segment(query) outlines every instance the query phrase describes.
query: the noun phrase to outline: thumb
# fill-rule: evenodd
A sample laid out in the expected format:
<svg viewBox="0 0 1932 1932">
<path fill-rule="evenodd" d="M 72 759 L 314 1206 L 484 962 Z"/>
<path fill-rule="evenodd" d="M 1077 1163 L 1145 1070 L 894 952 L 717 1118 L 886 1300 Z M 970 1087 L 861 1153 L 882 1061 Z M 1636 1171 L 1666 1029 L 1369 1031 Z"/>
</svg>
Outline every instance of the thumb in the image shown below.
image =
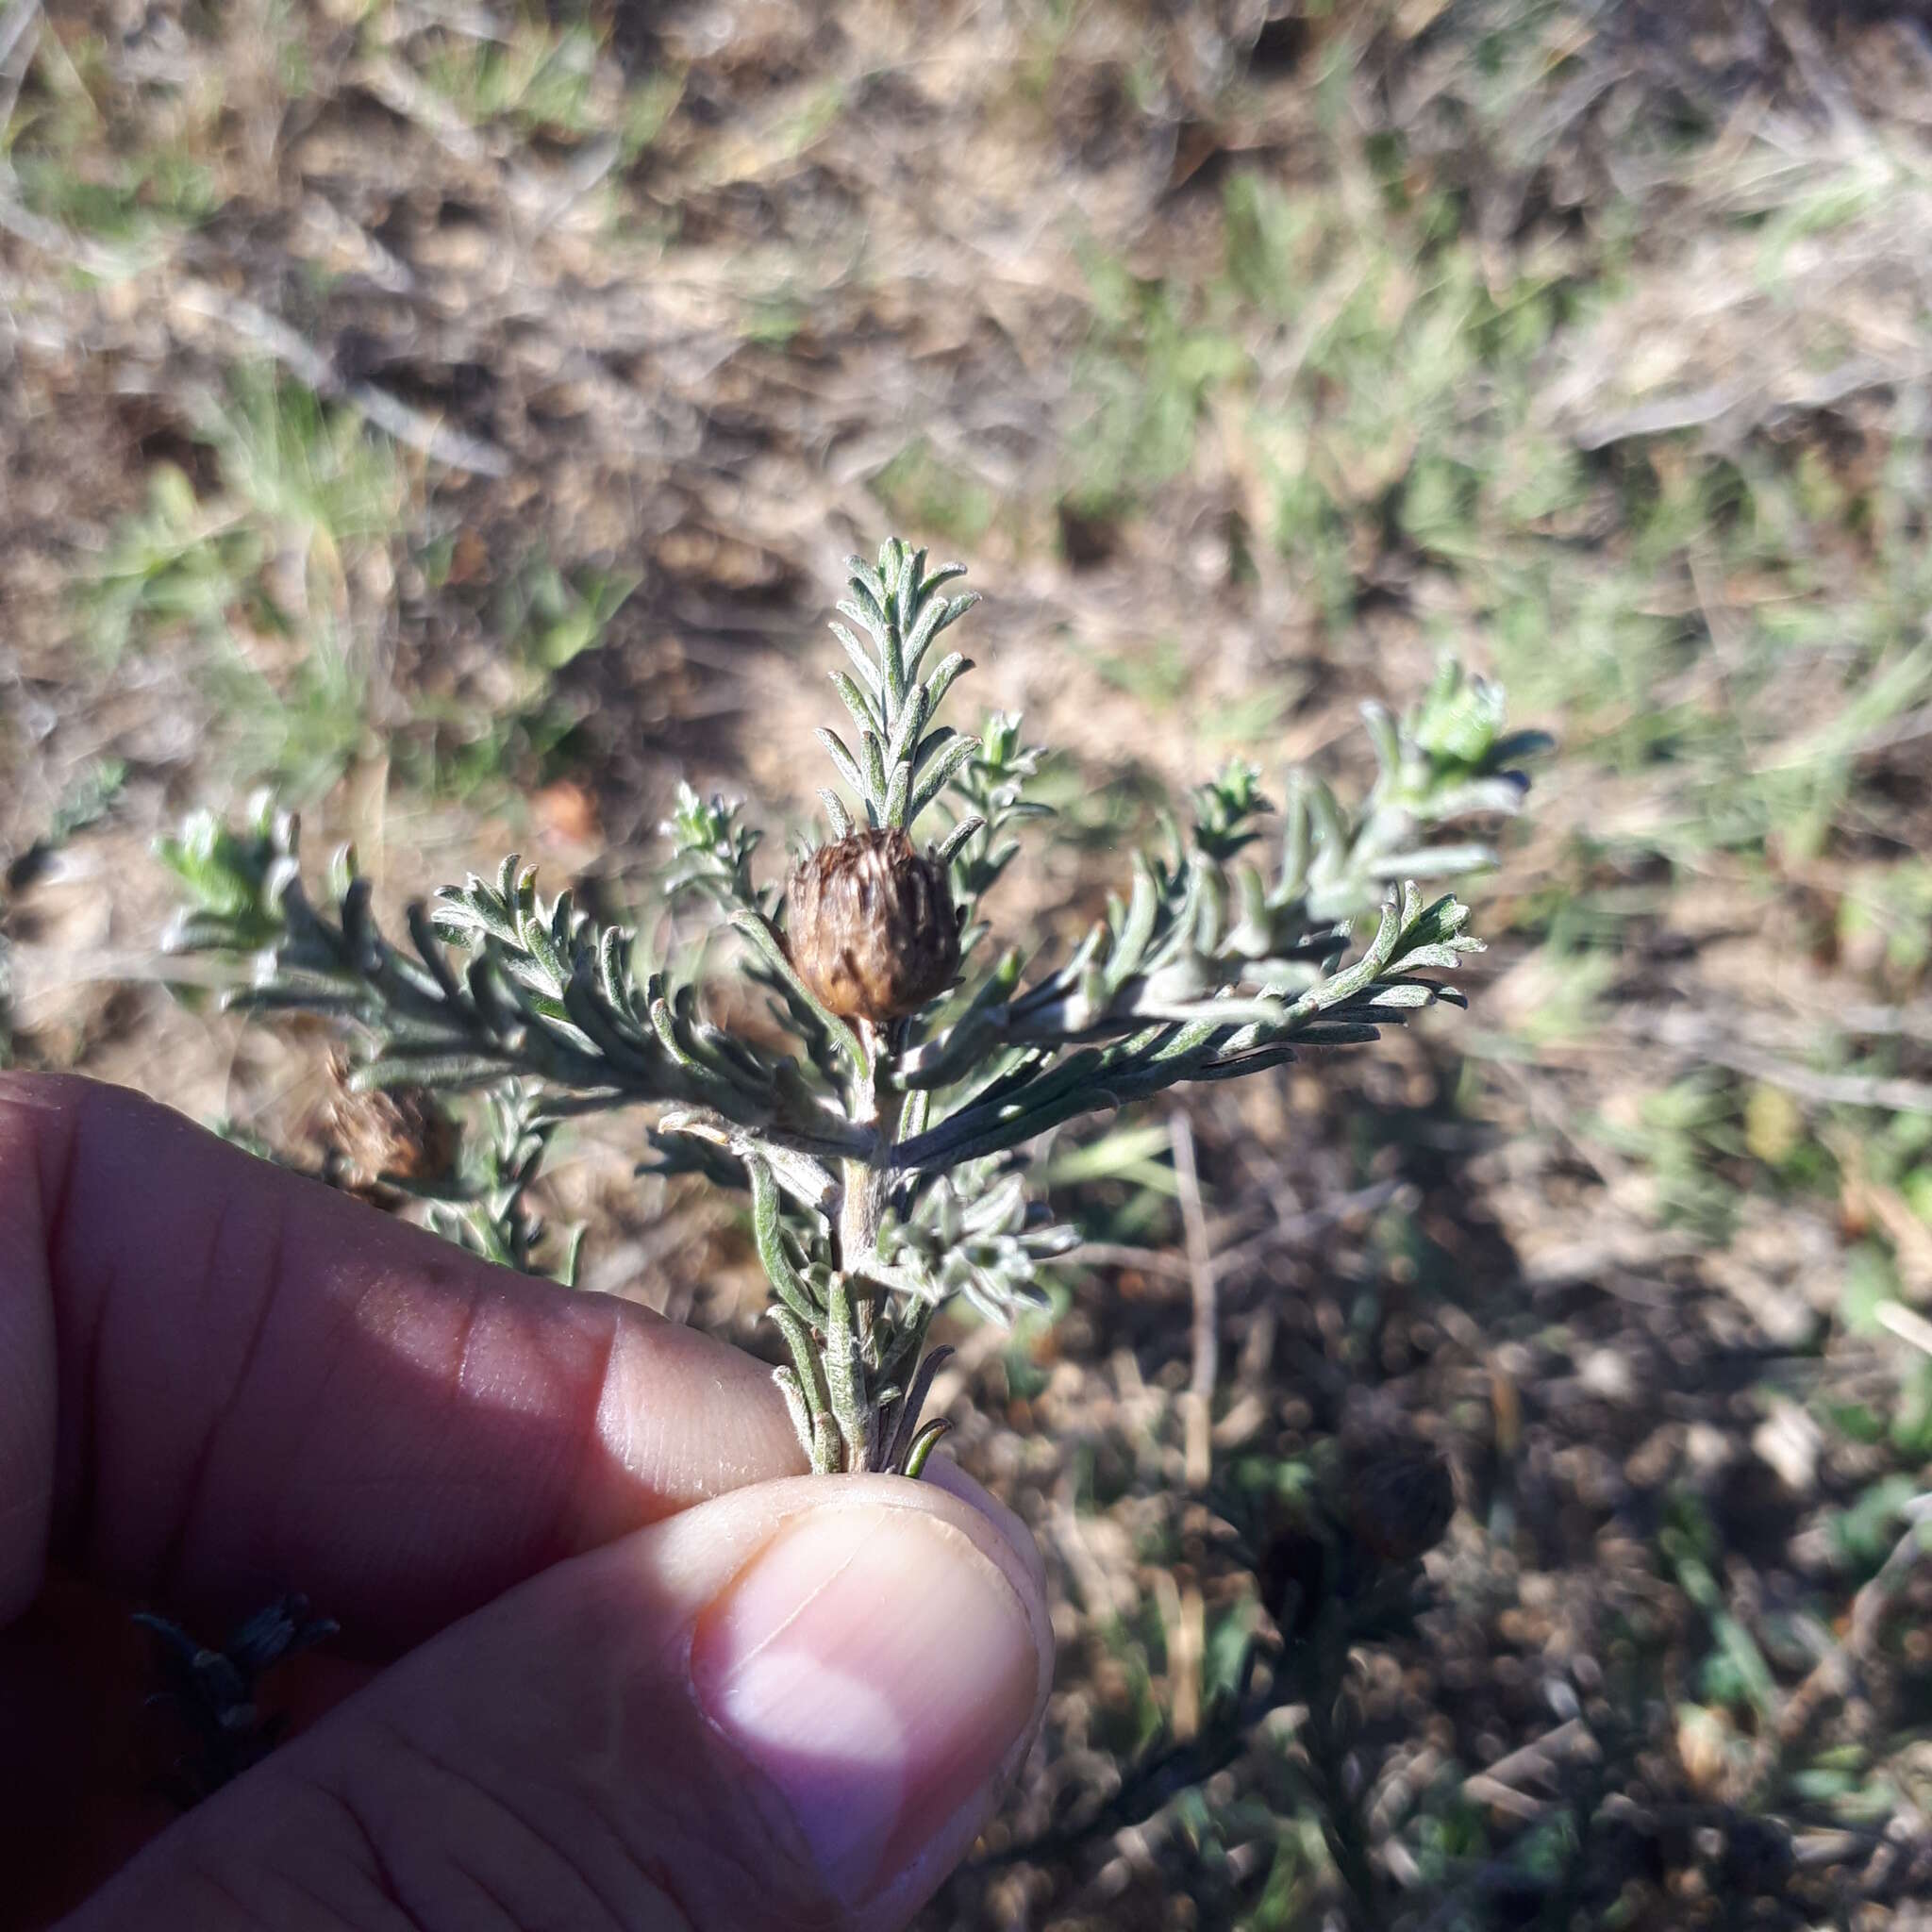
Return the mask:
<svg viewBox="0 0 1932 1932">
<path fill-rule="evenodd" d="M 158 1840 L 69 1923 L 69 1932 L 160 1925 L 428 1932 L 576 1927 L 756 1932 L 764 1927 L 902 1927 L 966 1852 L 1031 1740 L 1051 1678 L 1052 1641 L 1035 1557 L 1004 1513 L 928 1483 L 889 1477 L 804 1477 L 741 1489 L 545 1572 L 439 1635 Z"/>
</svg>

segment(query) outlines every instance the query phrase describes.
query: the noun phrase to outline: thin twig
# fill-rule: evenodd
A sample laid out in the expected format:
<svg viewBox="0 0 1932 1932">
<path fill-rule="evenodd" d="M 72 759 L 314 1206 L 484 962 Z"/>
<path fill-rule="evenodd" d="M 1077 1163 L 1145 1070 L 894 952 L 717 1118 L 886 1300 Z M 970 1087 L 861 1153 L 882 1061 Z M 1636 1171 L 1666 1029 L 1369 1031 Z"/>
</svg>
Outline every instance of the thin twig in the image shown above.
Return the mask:
<svg viewBox="0 0 1932 1932">
<path fill-rule="evenodd" d="M 1667 1011 L 1647 1025 L 1658 1045 L 1726 1067 L 1819 1105 L 1870 1108 L 1898 1112 L 1932 1113 L 1932 1084 L 1900 1077 L 1825 1073 L 1791 1063 L 1747 1041 L 1729 1036 L 1706 1015 Z"/>
<path fill-rule="evenodd" d="M 1467 1798 L 1525 1820 L 1538 1819 L 1547 1807 L 1546 1802 L 1518 1790 L 1515 1780 L 1526 1774 L 1549 1773 L 1565 1760 L 1595 1754 L 1597 1746 L 1589 1726 L 1582 1718 L 1573 1718 L 1464 1780 L 1461 1790 Z"/>
<path fill-rule="evenodd" d="M 0 127 L 4 127 L 11 118 L 21 85 L 37 51 L 42 15 L 40 0 L 18 0 L 0 19 Z"/>
<path fill-rule="evenodd" d="M 1833 1645 L 1785 1700 L 1770 1744 L 1773 1762 L 1781 1762 L 1814 1727 L 1825 1709 L 1853 1696 L 1861 1673 L 1874 1657 L 1886 1610 L 1919 1558 L 1932 1552 L 1932 1491 L 1913 1498 L 1904 1508 L 1908 1524 L 1879 1570 L 1855 1594 L 1843 1641 Z"/>
<path fill-rule="evenodd" d="M 1916 1496 L 1904 1509 L 1908 1524 L 1879 1570 L 1856 1594 L 1851 1610 L 1846 1644 L 1856 1657 L 1868 1660 L 1874 1652 L 1884 1613 L 1910 1570 L 1922 1557 L 1932 1553 L 1932 1491 Z"/>
<path fill-rule="evenodd" d="M 31 26 L 37 26 L 41 10 L 40 0 L 16 0 L 16 4 L 0 16 L 0 74 L 11 74 L 10 58 Z"/>
<path fill-rule="evenodd" d="M 1574 1716 L 1557 1724 L 1554 1729 L 1498 1758 L 1478 1774 L 1497 1783 L 1510 1784 L 1526 1773 L 1548 1771 L 1557 1761 L 1594 1754 L 1597 1748 L 1594 1735 L 1584 1718 Z"/>
<path fill-rule="evenodd" d="M 443 425 L 372 383 L 343 379 L 327 358 L 287 324 L 244 298 L 228 295 L 203 280 L 189 278 L 170 292 L 173 305 L 187 314 L 214 323 L 263 349 L 318 394 L 346 402 L 382 430 L 448 467 L 492 478 L 507 477 L 512 466 L 508 455 L 492 442 Z M 37 215 L 0 191 L 0 225 L 35 248 L 72 262 L 92 275 L 118 278 L 129 264 L 54 222 Z"/>
<path fill-rule="evenodd" d="M 1932 1042 L 1932 1004 L 1898 1005 L 1838 1004 L 1818 1018 L 1835 1029 L 1847 1034 L 1874 1037 L 1901 1037 Z"/>
<path fill-rule="evenodd" d="M 216 323 L 263 348 L 318 394 L 345 400 L 383 430 L 448 467 L 496 479 L 509 475 L 509 456 L 494 443 L 442 425 L 371 383 L 342 380 L 329 360 L 285 323 L 245 299 L 228 295 L 207 282 L 189 279 L 175 293 L 175 304 L 190 313 Z"/>
<path fill-rule="evenodd" d="M 1215 1258 L 1217 1276 L 1225 1276 L 1239 1265 L 1277 1248 L 1293 1246 L 1358 1213 L 1371 1212 L 1388 1204 L 1405 1183 L 1388 1179 L 1344 1194 L 1330 1202 L 1270 1223 L 1221 1250 Z M 1124 1243 L 1085 1242 L 1067 1258 L 1092 1266 L 1130 1268 L 1181 1281 L 1191 1277 L 1191 1264 L 1187 1257 L 1162 1250 Z"/>
<path fill-rule="evenodd" d="M 1887 1300 L 1879 1304 L 1874 1313 L 1878 1324 L 1891 1333 L 1915 1346 L 1927 1355 L 1932 1357 L 1932 1321 L 1898 1301 Z"/>
</svg>

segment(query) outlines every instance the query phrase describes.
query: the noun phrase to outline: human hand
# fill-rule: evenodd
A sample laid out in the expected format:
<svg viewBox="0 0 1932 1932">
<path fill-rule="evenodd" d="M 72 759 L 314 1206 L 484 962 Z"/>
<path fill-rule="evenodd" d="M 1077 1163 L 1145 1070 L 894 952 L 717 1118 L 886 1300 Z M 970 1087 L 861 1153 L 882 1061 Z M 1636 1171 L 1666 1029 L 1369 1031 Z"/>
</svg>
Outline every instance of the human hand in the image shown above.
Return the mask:
<svg viewBox="0 0 1932 1932">
<path fill-rule="evenodd" d="M 802 1477 L 796 1440 L 767 1370 L 722 1344 L 626 1304 L 515 1275 L 228 1147 L 159 1106 L 75 1078 L 0 1075 L 0 1875 L 6 1924 L 40 1924 L 71 1906 L 70 1932 L 188 1925 L 208 1932 L 665 1926 L 687 1932 L 904 1925 L 966 1851 L 1038 1727 L 1053 1656 L 1039 1560 L 1023 1525 L 965 1478 Z M 131 1758 L 141 1651 L 126 1610 L 143 1604 L 212 1633 L 293 1588 L 342 1625 L 329 1654 L 286 1667 L 316 1717 L 261 1762 L 182 1818 L 143 1793 Z"/>
</svg>

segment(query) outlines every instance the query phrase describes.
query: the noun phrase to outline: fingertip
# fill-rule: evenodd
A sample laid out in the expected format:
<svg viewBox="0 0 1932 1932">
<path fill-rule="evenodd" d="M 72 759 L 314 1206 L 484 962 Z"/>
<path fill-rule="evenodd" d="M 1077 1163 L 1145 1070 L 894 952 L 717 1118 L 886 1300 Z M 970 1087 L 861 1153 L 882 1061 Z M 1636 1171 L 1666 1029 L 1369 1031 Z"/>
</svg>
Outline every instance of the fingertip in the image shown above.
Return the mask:
<svg viewBox="0 0 1932 1932">
<path fill-rule="evenodd" d="M 695 1703 L 772 1800 L 768 1812 L 816 1886 L 859 1924 L 902 1924 L 972 1844 L 1031 1744 L 1050 1689 L 1054 1641 L 1036 1559 L 993 1515 L 946 1486 L 891 1477 L 845 1477 L 764 1487 L 784 1512 L 696 1618 L 690 1657 Z M 752 1491 L 719 1507 L 751 1503 Z"/>
</svg>

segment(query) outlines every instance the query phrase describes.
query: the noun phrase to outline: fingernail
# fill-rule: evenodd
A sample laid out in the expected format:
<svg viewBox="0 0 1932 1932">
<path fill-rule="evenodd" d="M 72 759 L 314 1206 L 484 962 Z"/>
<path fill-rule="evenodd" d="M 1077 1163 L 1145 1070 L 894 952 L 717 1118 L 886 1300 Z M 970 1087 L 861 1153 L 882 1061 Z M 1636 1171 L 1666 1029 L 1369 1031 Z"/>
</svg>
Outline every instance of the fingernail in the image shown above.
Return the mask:
<svg viewBox="0 0 1932 1932">
<path fill-rule="evenodd" d="M 788 1824 L 830 1896 L 847 1908 L 865 1903 L 901 1873 L 972 1804 L 990 1801 L 993 1781 L 1032 1719 L 1041 1668 L 1028 1612 L 1002 1570 L 960 1529 L 918 1507 L 824 1505 L 780 1531 L 702 1617 L 693 1638 L 693 1684 L 705 1711 L 772 1785 Z"/>
<path fill-rule="evenodd" d="M 928 1460 L 922 1479 L 952 1494 L 986 1518 L 1000 1534 L 1010 1553 L 1038 1593 L 1044 1595 L 1046 1581 L 1045 1564 L 1035 1541 L 1022 1517 L 945 1456 L 940 1453 Z"/>
</svg>

